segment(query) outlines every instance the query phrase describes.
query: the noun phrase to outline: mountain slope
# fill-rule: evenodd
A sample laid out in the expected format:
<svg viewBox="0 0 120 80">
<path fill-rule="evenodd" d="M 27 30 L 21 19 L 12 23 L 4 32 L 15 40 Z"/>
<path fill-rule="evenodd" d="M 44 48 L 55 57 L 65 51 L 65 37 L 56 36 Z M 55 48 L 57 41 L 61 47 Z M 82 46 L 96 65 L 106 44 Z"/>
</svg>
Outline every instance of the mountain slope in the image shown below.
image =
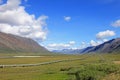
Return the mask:
<svg viewBox="0 0 120 80">
<path fill-rule="evenodd" d="M 104 42 L 104 43 L 97 46 L 92 47 L 84 49 L 84 52 L 83 53 L 98 52 L 99 53 L 109 53 L 116 52 L 120 52 L 120 38 L 115 38 L 117 39 L 108 40 L 110 41 Z"/>
<path fill-rule="evenodd" d="M 65 49 L 61 50 L 53 50 L 52 52 L 58 53 L 71 54 L 76 54 L 81 53 L 82 49 Z"/>
<path fill-rule="evenodd" d="M 76 54 L 80 53 L 78 54 L 91 53 L 120 53 L 120 38 L 115 38 L 117 39 L 113 39 L 103 43 L 97 46 L 92 46 L 82 49 L 69 49 L 57 50 L 52 51 L 58 53 L 71 54 Z"/>
<path fill-rule="evenodd" d="M 16 52 L 17 53 L 22 52 L 27 53 L 25 52 L 34 53 L 32 52 L 36 53 L 34 52 L 41 53 L 47 53 L 48 51 L 43 47 L 38 44 L 36 44 L 38 43 L 33 40 L 28 38 L 27 38 L 16 36 L 17 35 L 8 34 L 0 32 L 0 53 L 4 53 L 9 52 L 7 53 Z"/>
</svg>

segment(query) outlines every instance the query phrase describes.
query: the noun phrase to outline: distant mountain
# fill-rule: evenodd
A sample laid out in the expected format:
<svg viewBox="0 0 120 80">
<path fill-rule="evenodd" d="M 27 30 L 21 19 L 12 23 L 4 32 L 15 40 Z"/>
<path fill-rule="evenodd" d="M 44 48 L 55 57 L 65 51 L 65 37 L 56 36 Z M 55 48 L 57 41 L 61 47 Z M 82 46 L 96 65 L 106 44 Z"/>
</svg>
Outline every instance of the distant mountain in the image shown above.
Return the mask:
<svg viewBox="0 0 120 80">
<path fill-rule="evenodd" d="M 83 53 L 87 53 L 94 47 L 92 46 L 85 48 L 80 52 Z"/>
<path fill-rule="evenodd" d="M 83 49 L 65 49 L 61 50 L 53 50 L 52 52 L 58 53 L 71 54 L 77 54 L 81 53 Z"/>
<path fill-rule="evenodd" d="M 117 39 L 113 39 L 103 43 L 97 46 L 92 46 L 82 49 L 69 49 L 57 50 L 52 51 L 54 52 L 67 54 L 79 54 L 92 53 L 111 53 L 115 52 L 116 53 L 120 53 L 120 38 L 115 38 Z"/>
<path fill-rule="evenodd" d="M 42 54 L 47 53 L 49 53 L 49 51 L 43 47 L 38 44 L 38 43 L 31 39 L 23 37 L 15 36 L 17 35 L 8 34 L 0 32 L 0 53 L 22 53 L 20 52 L 27 53 L 44 53 Z"/>
<path fill-rule="evenodd" d="M 82 53 L 90 53 L 94 52 L 101 53 L 109 53 L 116 52 L 116 53 L 120 52 L 120 38 L 115 38 L 117 39 L 108 40 L 110 41 L 104 42 L 104 43 L 97 46 L 89 47 L 85 48 Z"/>
</svg>

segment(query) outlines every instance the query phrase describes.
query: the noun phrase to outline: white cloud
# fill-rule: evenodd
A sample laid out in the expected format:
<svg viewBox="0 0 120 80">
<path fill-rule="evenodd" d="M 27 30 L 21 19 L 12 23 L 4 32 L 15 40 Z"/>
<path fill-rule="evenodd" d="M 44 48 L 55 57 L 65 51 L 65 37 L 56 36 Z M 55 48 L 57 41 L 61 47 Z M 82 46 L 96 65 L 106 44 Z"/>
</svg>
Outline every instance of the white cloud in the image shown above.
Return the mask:
<svg viewBox="0 0 120 80">
<path fill-rule="evenodd" d="M 48 44 L 47 46 L 43 45 L 44 46 L 49 50 L 52 51 L 53 50 L 57 50 L 70 49 L 74 49 L 72 50 L 79 49 L 83 49 L 89 46 L 97 46 L 109 40 L 105 39 L 102 39 L 104 40 L 100 40 L 94 41 L 96 40 L 91 40 L 91 41 L 87 43 L 83 41 L 84 42 L 80 42 L 82 43 L 78 46 L 75 45 L 76 42 L 75 41 L 71 41 L 67 43 L 56 43 Z"/>
<path fill-rule="evenodd" d="M 42 15 L 37 18 L 36 18 L 34 14 L 29 14 L 29 13 L 25 11 L 25 7 L 20 5 L 21 4 L 21 0 L 7 0 L 7 3 L 0 5 L 0 31 L 2 32 L 18 35 L 24 37 L 28 37 L 34 39 L 34 40 L 38 40 L 42 41 L 42 40 L 46 39 L 47 31 L 46 27 L 45 29 L 46 24 L 45 20 L 49 17 L 46 17 L 48 16 Z"/>
<path fill-rule="evenodd" d="M 103 39 L 103 43 L 104 42 L 108 41 L 108 39 Z"/>
<path fill-rule="evenodd" d="M 64 16 L 64 20 L 66 21 L 70 21 L 71 19 L 71 17 L 69 16 Z"/>
<path fill-rule="evenodd" d="M 100 45 L 98 43 L 93 40 L 91 40 L 90 43 L 91 46 L 95 46 Z"/>
<path fill-rule="evenodd" d="M 109 40 L 105 39 L 102 39 L 104 40 L 96 40 L 98 41 L 91 40 L 90 42 L 90 46 L 97 46 Z"/>
<path fill-rule="evenodd" d="M 75 43 L 75 41 L 70 41 L 69 43 L 70 45 L 74 45 Z"/>
<path fill-rule="evenodd" d="M 77 49 L 82 49 L 88 46 L 85 42 L 81 42 L 80 47 Z"/>
<path fill-rule="evenodd" d="M 99 39 L 104 39 L 108 37 L 115 36 L 117 34 L 115 32 L 110 30 L 105 30 L 107 31 L 102 31 L 96 34 L 96 38 Z"/>
<path fill-rule="evenodd" d="M 57 50 L 68 49 L 72 48 L 75 43 L 75 41 L 71 41 L 68 43 L 56 43 L 48 44 L 46 48 L 49 50 Z"/>
<path fill-rule="evenodd" d="M 113 24 L 110 24 L 114 27 L 120 27 L 120 20 L 117 20 L 111 23 Z"/>
<path fill-rule="evenodd" d="M 96 40 L 98 41 L 91 40 L 90 42 L 90 46 L 97 46 L 109 40 L 107 39 L 104 39 L 100 40 Z"/>
</svg>

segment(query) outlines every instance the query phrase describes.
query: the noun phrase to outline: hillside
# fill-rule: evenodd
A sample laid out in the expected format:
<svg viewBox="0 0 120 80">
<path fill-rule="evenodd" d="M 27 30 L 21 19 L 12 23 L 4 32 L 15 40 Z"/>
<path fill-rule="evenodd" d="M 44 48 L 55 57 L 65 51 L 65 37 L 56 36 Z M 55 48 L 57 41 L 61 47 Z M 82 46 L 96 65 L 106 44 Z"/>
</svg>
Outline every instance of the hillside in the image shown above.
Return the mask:
<svg viewBox="0 0 120 80">
<path fill-rule="evenodd" d="M 88 53 L 92 52 L 105 53 L 110 53 L 114 52 L 119 53 L 120 51 L 120 38 L 115 38 L 117 39 L 108 40 L 110 41 L 104 42 L 104 43 L 97 46 L 89 47 L 85 48 L 82 53 Z"/>
<path fill-rule="evenodd" d="M 112 52 L 116 53 L 119 53 L 120 51 L 120 38 L 115 38 L 117 39 L 113 39 L 103 43 L 97 46 L 90 46 L 86 48 L 82 49 L 70 49 L 56 50 L 52 51 L 58 53 L 71 54 L 75 54 L 80 53 L 78 54 L 91 53 L 114 53 Z"/>
<path fill-rule="evenodd" d="M 23 37 L 15 36 L 17 35 L 8 34 L 0 32 L 0 53 L 17 53 L 21 52 L 26 53 L 26 52 L 33 53 L 48 53 L 48 50 L 38 44 L 38 43 L 31 39 Z"/>
</svg>

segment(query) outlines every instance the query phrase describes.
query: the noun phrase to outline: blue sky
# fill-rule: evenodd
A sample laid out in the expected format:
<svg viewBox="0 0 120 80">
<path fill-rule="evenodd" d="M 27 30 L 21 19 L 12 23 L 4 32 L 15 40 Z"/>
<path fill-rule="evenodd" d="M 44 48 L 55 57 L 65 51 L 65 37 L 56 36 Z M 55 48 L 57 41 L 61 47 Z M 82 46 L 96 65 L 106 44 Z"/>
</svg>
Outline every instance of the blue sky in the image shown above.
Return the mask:
<svg viewBox="0 0 120 80">
<path fill-rule="evenodd" d="M 24 11 L 30 15 L 33 15 L 34 13 L 35 19 L 37 19 L 41 16 L 46 16 L 45 20 L 41 20 L 46 24 L 41 26 L 45 26 L 47 29 L 47 34 L 43 34 L 46 38 L 42 41 L 37 40 L 40 44 L 51 50 L 55 49 L 72 48 L 83 48 L 89 46 L 94 46 L 99 44 L 110 39 L 120 37 L 120 0 L 22 0 L 21 4 L 18 6 L 24 6 Z M 6 1 L 4 0 L 2 0 L 0 1 L 2 5 L 6 3 Z M 27 29 L 23 30 L 25 32 L 26 30 Z M 13 0 L 8 0 L 11 1 Z M 0 20 L 1 21 L 3 18 Z"/>
</svg>

